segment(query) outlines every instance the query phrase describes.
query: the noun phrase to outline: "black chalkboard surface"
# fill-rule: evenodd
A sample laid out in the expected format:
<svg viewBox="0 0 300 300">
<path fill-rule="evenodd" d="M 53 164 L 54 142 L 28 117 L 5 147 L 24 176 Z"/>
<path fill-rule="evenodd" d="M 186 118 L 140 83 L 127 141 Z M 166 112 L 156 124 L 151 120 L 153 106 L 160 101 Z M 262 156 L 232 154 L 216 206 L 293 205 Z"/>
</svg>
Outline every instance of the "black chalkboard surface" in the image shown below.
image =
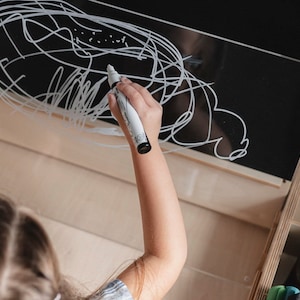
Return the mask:
<svg viewBox="0 0 300 300">
<path fill-rule="evenodd" d="M 258 0 L 232 1 L 221 1 L 217 0 L 201 1 L 188 0 L 182 1 L 176 1 L 165 0 L 163 6 L 160 0 L 145 1 L 135 0 L 103 0 L 103 2 L 160 19 L 202 31 L 220 37 L 249 45 L 292 58 L 300 60 L 300 2 L 297 0 L 282 0 L 262 1 Z M 77 3 L 84 2 L 84 0 L 78 0 Z"/>
<path fill-rule="evenodd" d="M 45 112 L 50 116 L 60 108 L 64 109 L 64 117 L 81 129 L 86 120 L 93 121 L 99 119 L 115 123 L 109 112 L 105 96 L 108 90 L 106 66 L 111 63 L 121 74 L 146 86 L 163 106 L 164 114 L 160 139 L 203 152 L 289 180 L 291 179 L 299 157 L 300 143 L 300 62 L 207 34 L 200 31 L 151 18 L 95 1 L 22 1 L 0 1 L 0 86 L 5 97 L 10 93 L 23 95 L 32 101 L 23 101 L 21 107 Z M 20 108 L 19 99 L 9 96 L 7 102 Z"/>
</svg>

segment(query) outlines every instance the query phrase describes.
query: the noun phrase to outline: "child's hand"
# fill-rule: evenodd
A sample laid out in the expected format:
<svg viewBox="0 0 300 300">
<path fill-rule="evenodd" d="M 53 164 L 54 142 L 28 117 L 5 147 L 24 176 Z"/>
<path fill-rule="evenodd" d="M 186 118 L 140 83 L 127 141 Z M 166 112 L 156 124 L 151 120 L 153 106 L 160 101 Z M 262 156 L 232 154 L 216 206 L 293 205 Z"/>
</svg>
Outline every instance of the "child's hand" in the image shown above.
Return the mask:
<svg viewBox="0 0 300 300">
<path fill-rule="evenodd" d="M 118 90 L 124 94 L 128 98 L 130 102 L 137 112 L 141 120 L 150 143 L 151 144 L 157 142 L 159 133 L 161 127 L 162 109 L 161 105 L 154 99 L 147 89 L 138 84 L 133 82 L 123 77 L 121 82 L 117 84 Z M 109 102 L 109 106 L 111 111 L 117 120 L 125 135 L 129 144 L 133 145 L 132 139 L 126 126 L 120 111 L 115 97 L 113 93 L 109 93 L 108 98 Z"/>
</svg>

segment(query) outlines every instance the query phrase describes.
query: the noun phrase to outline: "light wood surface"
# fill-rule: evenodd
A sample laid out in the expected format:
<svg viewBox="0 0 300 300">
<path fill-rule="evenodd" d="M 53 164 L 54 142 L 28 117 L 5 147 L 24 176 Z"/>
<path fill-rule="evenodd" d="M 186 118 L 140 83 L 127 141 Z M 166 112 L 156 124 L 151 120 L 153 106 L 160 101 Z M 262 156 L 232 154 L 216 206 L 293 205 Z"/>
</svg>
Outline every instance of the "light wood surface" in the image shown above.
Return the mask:
<svg viewBox="0 0 300 300">
<path fill-rule="evenodd" d="M 124 262 L 137 257 L 142 253 L 142 233 L 136 188 L 129 154 L 127 150 L 114 149 L 80 141 L 81 133 L 76 132 L 79 138 L 71 138 L 51 129 L 52 125 L 45 128 L 22 114 L 15 112 L 0 100 L 0 192 L 4 193 L 36 211 L 41 217 L 59 254 L 63 271 L 79 280 L 90 289 L 100 284 Z M 280 215 L 291 183 L 272 176 L 231 163 L 227 163 L 206 155 L 185 150 L 180 153 L 170 153 L 166 155 L 179 196 L 188 237 L 188 257 L 186 265 L 178 281 L 165 299 L 246 300 L 257 283 L 267 254 L 276 221 Z M 170 150 L 173 145 L 163 145 Z"/>
<path fill-rule="evenodd" d="M 171 152 L 166 155 L 176 188 L 180 199 L 260 226 L 268 228 L 272 227 L 274 217 L 281 208 L 290 187 L 290 182 L 274 176 L 209 156 L 199 152 L 183 149 L 182 152 Z M 129 151 L 116 148 L 102 147 L 94 143 L 99 142 L 107 144 L 115 144 L 114 140 L 123 138 L 104 136 L 99 134 L 90 136 L 86 133 L 70 129 L 68 136 L 62 128 L 62 121 L 58 118 L 42 118 L 43 122 L 36 122 L 25 115 L 15 111 L 5 103 L 0 101 L 0 139 L 71 163 L 134 184 L 134 176 Z M 168 149 L 172 149 L 172 145 L 164 144 Z"/>
<path fill-rule="evenodd" d="M 296 229 L 293 226 L 300 228 L 299 218 L 300 204 L 300 161 L 298 161 L 298 164 L 293 176 L 292 183 L 289 194 L 287 197 L 285 205 L 281 214 L 276 227 L 277 229 L 274 233 L 269 250 L 263 265 L 262 271 L 262 275 L 259 282 L 254 294 L 254 299 L 261 300 L 265 299 L 269 289 L 273 285 L 273 281 L 277 271 L 280 262 L 281 256 L 284 250 L 287 240 L 289 233 Z M 300 242 L 294 240 L 294 245 L 296 245 Z M 300 238 L 300 235 L 296 236 L 296 238 Z M 299 256 L 299 252 L 297 255 Z"/>
</svg>

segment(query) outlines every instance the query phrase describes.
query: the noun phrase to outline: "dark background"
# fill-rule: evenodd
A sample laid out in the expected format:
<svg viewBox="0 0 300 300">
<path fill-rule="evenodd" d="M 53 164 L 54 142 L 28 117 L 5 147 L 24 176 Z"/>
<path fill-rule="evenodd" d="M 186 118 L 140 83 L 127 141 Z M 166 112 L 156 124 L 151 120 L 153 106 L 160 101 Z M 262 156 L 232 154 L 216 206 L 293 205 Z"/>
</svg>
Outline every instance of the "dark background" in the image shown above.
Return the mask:
<svg viewBox="0 0 300 300">
<path fill-rule="evenodd" d="M 282 55 L 295 60 L 290 73 L 298 74 L 300 61 L 300 0 L 252 1 L 227 1 L 205 0 L 198 1 L 186 0 L 180 3 L 176 1 L 145 1 L 129 0 L 125 1 L 119 0 L 104 0 L 103 2 L 136 12 L 184 26 L 199 30 L 203 32 Z M 263 130 L 257 130 L 255 138 L 255 146 L 251 146 L 247 158 L 241 159 L 240 163 L 250 166 L 254 164 L 256 168 L 290 180 L 299 157 L 300 149 L 300 96 L 297 104 L 298 97 L 294 97 L 294 104 L 290 106 L 286 103 L 276 101 L 272 111 L 266 115 L 262 114 L 269 109 L 264 107 L 258 114 L 253 115 L 253 124 L 257 124 L 257 128 L 265 128 L 273 118 L 282 125 L 265 135 Z M 286 98 L 285 94 L 288 89 L 294 95 L 300 95 L 300 78 L 290 75 L 283 77 L 280 68 L 275 70 L 270 78 L 269 88 L 280 94 L 282 99 Z M 273 62 L 269 62 L 269 57 L 265 56 L 261 61 L 257 60 L 255 64 L 249 63 L 247 70 L 251 80 L 246 85 L 241 82 L 237 82 L 250 98 L 243 103 L 243 108 L 250 108 L 244 103 L 251 103 L 251 87 L 253 78 L 259 82 L 265 75 L 256 72 L 260 68 L 272 70 Z M 229 80 L 235 72 L 235 68 L 247 61 L 247 56 L 241 58 L 231 50 L 230 67 L 224 72 L 221 83 Z M 272 114 L 277 109 L 283 112 L 282 116 L 278 118 L 278 113 Z M 262 156 L 255 154 L 265 152 Z M 266 97 L 270 97 L 271 94 L 266 93 Z M 235 103 L 235 108 L 239 107 Z M 295 126 L 290 126 L 292 122 Z"/>
<path fill-rule="evenodd" d="M 231 110 L 241 116 L 247 125 L 247 134 L 250 142 L 247 155 L 234 162 L 286 179 L 291 180 L 299 157 L 300 149 L 300 83 L 299 18 L 300 14 L 297 1 L 288 0 L 276 1 L 269 4 L 265 2 L 236 4 L 229 2 L 219 4 L 214 1 L 196 1 L 187 0 L 182 4 L 158 1 L 142 2 L 135 0 L 104 0 L 103 3 L 114 5 L 118 8 L 124 8 L 127 12 L 101 5 L 99 0 L 68 0 L 68 2 L 89 13 L 134 23 L 153 29 L 162 35 L 173 32 L 177 33 L 167 38 L 178 43 L 177 48 L 186 43 L 178 31 L 173 31 L 177 27 L 158 20 L 167 21 L 219 37 L 205 39 L 205 45 L 211 45 L 208 40 L 219 46 L 215 49 L 221 49 L 221 59 L 217 59 L 212 48 L 199 46 L 199 53 L 188 53 L 203 60 L 203 66 L 193 70 L 198 78 L 214 82 L 214 89 L 219 97 L 219 107 Z M 25 69 L 27 76 L 22 81 L 22 87 L 31 95 L 40 95 L 48 85 L 58 65 L 45 57 L 30 56 L 9 66 L 9 74 L 18 79 Z M 222 127 L 233 147 L 240 142 L 238 127 L 228 119 L 221 118 L 215 115 L 214 120 Z M 19 26 L 16 24 L 9 27 L 10 33 L 21 46 L 22 51 L 31 53 L 31 46 L 23 39 Z M 14 59 L 15 52 L 3 31 L 0 58 Z M 263 49 L 286 56 L 274 55 L 248 47 L 241 46 L 237 42 Z M 123 65 L 125 70 L 136 71 L 131 63 L 129 67 L 122 58 L 122 62 L 114 61 L 118 66 Z M 166 114 L 167 117 L 172 115 L 175 109 L 174 99 Z M 131 13 L 135 12 L 154 17 L 159 22 Z M 193 127 L 183 136 L 190 140 L 190 132 L 194 133 L 198 127 Z M 213 78 L 204 78 L 211 69 Z M 61 45 L 50 40 L 50 47 Z M 0 79 L 7 80 L 6 76 L 0 73 Z M 194 149 L 208 153 L 204 148 Z M 68 55 L 68 59 L 78 59 L 78 57 L 73 58 Z M 40 69 L 48 70 L 41 74 Z M 99 79 L 97 74 L 94 80 Z"/>
<path fill-rule="evenodd" d="M 300 0 L 275 0 L 271 1 L 267 0 L 257 1 L 236 1 L 196 0 L 174 1 L 155 0 L 151 1 L 125 0 L 104 0 L 103 2 L 118 6 L 127 9 L 196 29 L 228 39 L 229 39 L 298 59 L 300 60 Z"/>
</svg>

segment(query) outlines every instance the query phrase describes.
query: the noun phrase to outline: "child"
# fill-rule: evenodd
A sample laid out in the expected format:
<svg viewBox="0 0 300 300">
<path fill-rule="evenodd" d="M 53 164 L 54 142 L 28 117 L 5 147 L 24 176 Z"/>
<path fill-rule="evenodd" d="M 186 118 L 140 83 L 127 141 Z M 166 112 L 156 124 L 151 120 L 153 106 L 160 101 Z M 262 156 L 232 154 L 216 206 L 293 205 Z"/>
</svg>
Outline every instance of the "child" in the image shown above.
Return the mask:
<svg viewBox="0 0 300 300">
<path fill-rule="evenodd" d="M 118 89 L 126 95 L 140 116 L 152 148 L 149 153 L 143 154 L 138 153 L 122 118 L 114 94 L 108 94 L 110 108 L 123 131 L 129 144 L 134 168 L 139 196 L 143 227 L 144 247 L 144 254 L 112 280 L 89 295 L 83 296 L 60 274 L 57 258 L 49 239 L 44 229 L 31 211 L 23 207 L 19 207 L 8 199 L 0 197 L 0 300 L 58 300 L 81 299 L 97 300 L 106 299 L 130 299 L 153 300 L 162 299 L 175 283 L 185 263 L 187 252 L 187 245 L 184 224 L 178 199 L 167 164 L 158 142 L 158 136 L 161 124 L 162 112 L 162 107 L 145 88 L 126 79 L 117 84 Z"/>
</svg>

